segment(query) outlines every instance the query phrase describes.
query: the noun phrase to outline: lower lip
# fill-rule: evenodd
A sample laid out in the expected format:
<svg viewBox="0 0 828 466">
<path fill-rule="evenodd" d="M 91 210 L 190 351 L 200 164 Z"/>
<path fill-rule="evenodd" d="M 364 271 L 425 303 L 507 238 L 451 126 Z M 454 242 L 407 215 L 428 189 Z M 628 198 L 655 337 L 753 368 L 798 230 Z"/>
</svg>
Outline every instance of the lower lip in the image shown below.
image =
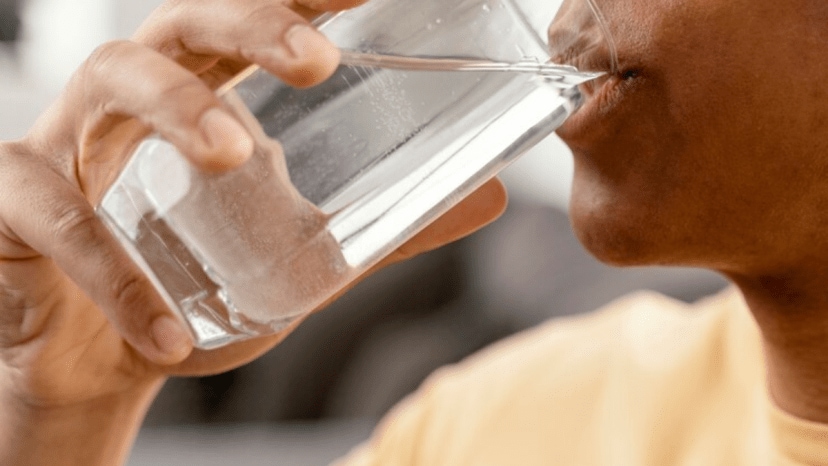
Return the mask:
<svg viewBox="0 0 828 466">
<path fill-rule="evenodd" d="M 615 74 L 606 79 L 598 88 L 591 92 L 584 92 L 585 101 L 581 108 L 568 118 L 566 122 L 557 130 L 558 135 L 567 142 L 577 140 L 582 136 L 586 134 L 618 107 L 638 79 L 636 77 L 625 77 L 620 74 Z"/>
</svg>

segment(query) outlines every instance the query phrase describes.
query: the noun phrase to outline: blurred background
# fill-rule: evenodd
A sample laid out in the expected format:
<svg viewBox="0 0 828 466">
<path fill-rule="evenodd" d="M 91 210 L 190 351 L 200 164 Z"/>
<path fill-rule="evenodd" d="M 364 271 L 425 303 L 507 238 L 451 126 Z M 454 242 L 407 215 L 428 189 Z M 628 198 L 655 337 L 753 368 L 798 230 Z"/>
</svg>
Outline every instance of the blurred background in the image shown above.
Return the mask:
<svg viewBox="0 0 828 466">
<path fill-rule="evenodd" d="M 689 302 L 716 291 L 725 283 L 712 273 L 688 269 L 615 269 L 599 264 L 580 248 L 570 229 L 566 209 L 572 166 L 571 154 L 554 135 L 532 150 L 502 174 L 511 194 L 510 208 L 498 222 L 465 240 L 375 274 L 324 311 L 313 316 L 281 345 L 248 366 L 213 377 L 170 380 L 151 409 L 130 461 L 129 465 L 222 465 L 234 460 L 238 465 L 324 465 L 368 437 L 377 420 L 402 397 L 413 390 L 434 368 L 455 362 L 494 341 L 554 317 L 590 311 L 629 291 L 650 288 Z M 116 38 L 126 38 L 162 0 L 0 0 L 0 139 L 20 138 L 38 115 L 58 93 L 72 72 L 99 43 Z M 518 0 L 524 3 L 549 4 L 540 0 Z"/>
</svg>

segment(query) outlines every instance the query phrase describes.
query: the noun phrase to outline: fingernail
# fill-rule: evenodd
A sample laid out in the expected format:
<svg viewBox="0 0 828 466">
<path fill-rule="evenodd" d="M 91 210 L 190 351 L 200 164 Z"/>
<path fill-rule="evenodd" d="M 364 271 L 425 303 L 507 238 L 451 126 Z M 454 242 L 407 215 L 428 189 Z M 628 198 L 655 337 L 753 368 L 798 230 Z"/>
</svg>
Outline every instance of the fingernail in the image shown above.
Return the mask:
<svg viewBox="0 0 828 466">
<path fill-rule="evenodd" d="M 245 162 L 252 155 L 254 144 L 252 138 L 246 130 L 236 119 L 226 112 L 218 108 L 211 108 L 203 114 L 200 120 L 200 129 L 204 140 L 210 151 L 203 157 L 206 164 L 232 167 L 237 166 Z"/>
<path fill-rule="evenodd" d="M 320 51 L 327 49 L 335 48 L 326 37 L 313 28 L 303 24 L 297 24 L 290 29 L 286 35 L 286 40 L 291 51 L 296 58 L 314 58 L 320 56 Z"/>
<path fill-rule="evenodd" d="M 192 349 L 192 345 L 189 333 L 178 320 L 170 316 L 162 315 L 153 320 L 151 327 L 151 334 L 156 346 L 163 354 L 176 361 L 180 361 L 187 357 Z"/>
</svg>

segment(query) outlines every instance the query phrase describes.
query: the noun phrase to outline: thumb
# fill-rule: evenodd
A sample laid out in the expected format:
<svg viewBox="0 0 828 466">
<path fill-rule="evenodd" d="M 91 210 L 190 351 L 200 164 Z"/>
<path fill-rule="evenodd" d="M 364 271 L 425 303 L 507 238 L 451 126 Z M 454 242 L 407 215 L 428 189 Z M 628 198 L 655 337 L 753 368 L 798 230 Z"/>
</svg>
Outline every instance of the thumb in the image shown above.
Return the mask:
<svg viewBox="0 0 828 466">
<path fill-rule="evenodd" d="M 192 341 L 183 323 L 168 307 L 147 278 L 133 262 L 97 217 L 88 202 L 78 190 L 37 158 L 16 154 L 0 154 L 0 186 L 4 187 L 0 200 L 0 222 L 22 242 L 45 256 L 50 257 L 63 271 L 98 304 L 110 322 L 134 348 L 150 361 L 164 365 L 175 364 L 185 359 L 192 350 Z"/>
</svg>

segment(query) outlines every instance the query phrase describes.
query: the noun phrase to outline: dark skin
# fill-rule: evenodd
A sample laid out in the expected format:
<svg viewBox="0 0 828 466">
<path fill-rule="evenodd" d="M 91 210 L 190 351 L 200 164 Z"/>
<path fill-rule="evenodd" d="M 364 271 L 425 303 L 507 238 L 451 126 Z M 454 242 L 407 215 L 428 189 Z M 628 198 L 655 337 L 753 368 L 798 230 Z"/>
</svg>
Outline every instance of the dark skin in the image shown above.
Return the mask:
<svg viewBox="0 0 828 466">
<path fill-rule="evenodd" d="M 741 289 L 762 330 L 772 397 L 784 410 L 807 419 L 828 423 L 828 374 L 822 361 L 828 356 L 827 226 L 828 123 L 823 86 L 828 80 L 828 6 L 823 2 L 797 0 L 781 3 L 768 0 L 597 0 L 616 42 L 620 67 L 586 90 L 591 96 L 583 109 L 558 132 L 574 151 L 576 167 L 571 209 L 574 228 L 587 248 L 601 260 L 618 265 L 671 264 L 707 267 L 729 276 Z M 250 141 L 243 131 L 230 128 L 218 144 L 199 145 L 199 124 L 207 109 L 218 105 L 209 90 L 253 60 L 297 85 L 315 84 L 333 71 L 338 55 L 329 47 L 304 35 L 305 58 L 284 54 L 286 24 L 321 10 L 351 6 L 324 0 L 281 8 L 278 1 L 181 0 L 160 11 L 139 33 L 134 44 L 111 44 L 90 60 L 59 101 L 25 140 L 2 146 L 0 177 L 0 276 L 2 280 L 1 385 L 0 464 L 115 464 L 122 461 L 149 402 L 167 375 L 217 372 L 243 364 L 279 342 L 284 334 L 208 353 L 194 351 L 176 327 L 154 325 L 169 312 L 114 247 L 97 225 L 72 214 L 99 195 L 119 161 L 105 159 L 152 129 L 162 131 L 197 165 L 207 170 L 228 169 L 249 157 Z M 408 256 L 464 235 L 497 216 L 506 201 L 501 186 L 492 182 L 396 255 Z M 585 68 L 611 69 L 600 47 L 589 56 L 553 49 L 552 53 Z M 265 28 L 225 29 L 221 18 L 254 20 L 264 17 L 277 35 L 256 37 Z M 68 198 L 77 209 L 65 208 Z M 88 448 L 76 448 L 80 438 Z"/>
<path fill-rule="evenodd" d="M 685 265 L 709 268 L 727 275 L 742 291 L 762 331 L 772 398 L 786 411 L 809 420 L 828 422 L 828 321 L 826 317 L 828 270 L 828 216 L 824 207 L 828 201 L 828 100 L 824 84 L 828 74 L 828 7 L 822 2 L 675 0 L 656 3 L 637 0 L 601 0 L 600 5 L 616 40 L 620 69 L 595 90 L 590 102 L 558 131 L 575 155 L 575 174 L 571 205 L 572 222 L 581 241 L 599 259 L 617 265 Z M 574 57 L 573 61 L 605 61 L 598 52 L 592 57 Z"/>
</svg>

